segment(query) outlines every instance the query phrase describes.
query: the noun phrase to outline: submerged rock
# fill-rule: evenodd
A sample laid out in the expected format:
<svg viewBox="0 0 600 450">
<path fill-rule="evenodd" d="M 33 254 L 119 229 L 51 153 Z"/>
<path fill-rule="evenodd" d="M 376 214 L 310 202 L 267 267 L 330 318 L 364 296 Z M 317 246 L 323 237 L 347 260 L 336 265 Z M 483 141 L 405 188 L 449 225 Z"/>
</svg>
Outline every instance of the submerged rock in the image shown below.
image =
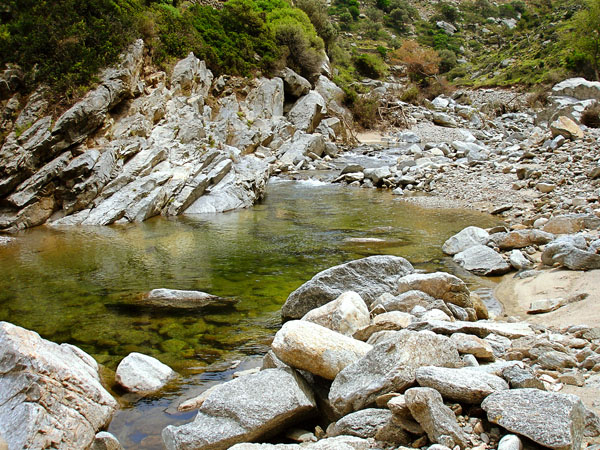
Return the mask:
<svg viewBox="0 0 600 450">
<path fill-rule="evenodd" d="M 68 344 L 59 345 L 42 339 L 38 334 L 5 322 L 0 322 L 0 434 L 7 441 L 9 448 L 29 448 L 34 449 L 51 448 L 69 450 L 89 447 L 94 441 L 96 433 L 108 425 L 117 407 L 117 403 L 101 384 L 97 365 L 93 358 L 78 348 Z"/>
<path fill-rule="evenodd" d="M 227 298 L 220 297 L 200 291 L 177 290 L 173 289 L 158 288 L 151 291 L 143 300 L 143 304 L 158 307 L 181 309 L 190 309 L 203 308 L 209 306 L 223 307 L 235 305 L 236 300 Z"/>
</svg>

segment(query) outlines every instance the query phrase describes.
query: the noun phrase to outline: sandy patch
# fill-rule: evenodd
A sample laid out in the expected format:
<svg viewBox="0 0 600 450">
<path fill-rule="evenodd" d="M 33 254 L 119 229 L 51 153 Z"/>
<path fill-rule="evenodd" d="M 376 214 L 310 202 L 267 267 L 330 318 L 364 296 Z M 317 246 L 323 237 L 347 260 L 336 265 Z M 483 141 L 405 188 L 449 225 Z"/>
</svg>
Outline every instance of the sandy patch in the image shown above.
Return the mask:
<svg viewBox="0 0 600 450">
<path fill-rule="evenodd" d="M 375 144 L 383 145 L 387 145 L 389 141 L 389 135 L 381 132 L 373 131 L 366 131 L 364 132 L 357 133 L 356 137 L 361 144 L 368 145 L 377 145 Z"/>
</svg>

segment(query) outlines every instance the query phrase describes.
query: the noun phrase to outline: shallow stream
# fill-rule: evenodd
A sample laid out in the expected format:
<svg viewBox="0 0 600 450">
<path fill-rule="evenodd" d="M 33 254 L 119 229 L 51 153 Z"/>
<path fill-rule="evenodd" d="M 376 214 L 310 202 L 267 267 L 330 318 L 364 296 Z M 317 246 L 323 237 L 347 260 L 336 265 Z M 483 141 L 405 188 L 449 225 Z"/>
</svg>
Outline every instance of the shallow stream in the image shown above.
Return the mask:
<svg viewBox="0 0 600 450">
<path fill-rule="evenodd" d="M 230 378 L 237 360 L 243 361 L 236 370 L 254 364 L 265 351 L 280 324 L 278 311 L 290 292 L 321 270 L 346 261 L 375 254 L 392 254 L 405 257 L 419 269 L 455 271 L 452 262 L 441 253 L 441 245 L 448 237 L 470 224 L 485 227 L 499 224 L 495 217 L 470 211 L 423 209 L 399 200 L 388 192 L 316 183 L 272 180 L 263 202 L 248 210 L 200 217 L 156 218 L 143 223 L 118 226 L 56 229 L 40 227 L 17 234 L 15 241 L 0 248 L 0 319 L 34 330 L 52 341 L 73 343 L 94 356 L 98 362 L 106 366 L 106 381 L 111 384 L 111 374 L 120 360 L 130 352 L 137 351 L 156 357 L 179 372 L 182 379 L 158 395 L 142 399 L 115 392 L 123 405 L 108 429 L 117 436 L 125 448 L 161 449 L 160 431 L 167 425 L 189 422 L 196 413 L 176 413 L 175 400 L 201 392 L 211 384 Z M 157 311 L 139 306 L 139 299 L 150 290 L 158 287 L 197 290 L 239 300 L 234 308 L 196 312 Z M 468 277 L 471 288 L 490 289 L 491 281 Z"/>
</svg>

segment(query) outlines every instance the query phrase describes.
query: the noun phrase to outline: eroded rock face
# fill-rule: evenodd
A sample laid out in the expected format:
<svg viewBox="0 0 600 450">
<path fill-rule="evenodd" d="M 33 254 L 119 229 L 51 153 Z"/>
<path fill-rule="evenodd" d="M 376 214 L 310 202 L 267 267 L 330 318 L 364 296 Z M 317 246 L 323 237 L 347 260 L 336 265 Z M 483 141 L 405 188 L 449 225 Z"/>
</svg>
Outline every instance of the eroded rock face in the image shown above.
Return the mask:
<svg viewBox="0 0 600 450">
<path fill-rule="evenodd" d="M 314 397 L 305 381 L 290 369 L 267 369 L 255 374 L 238 378 L 216 387 L 203 402 L 194 421 L 188 424 L 177 427 L 169 426 L 162 431 L 163 440 L 167 449 L 207 449 L 224 450 L 237 443 L 255 440 L 269 432 L 274 431 L 307 417 L 316 408 Z"/>
<path fill-rule="evenodd" d="M 462 363 L 455 345 L 449 338 L 428 332 L 418 332 L 403 330 L 394 333 L 382 342 L 376 345 L 363 357 L 347 367 L 338 374 L 331 387 L 329 399 L 334 407 L 340 414 L 344 414 L 361 409 L 373 403 L 378 396 L 390 392 L 401 392 L 415 382 L 416 371 L 418 367 L 429 365 L 451 367 L 460 367 Z"/>
<path fill-rule="evenodd" d="M 300 318 L 309 311 L 326 303 L 333 300 L 345 291 L 351 290 L 357 292 L 369 306 L 379 295 L 385 292 L 394 291 L 400 278 L 414 271 L 413 267 L 406 259 L 399 257 L 382 255 L 364 258 L 329 268 L 319 273 L 290 294 L 282 308 L 282 318 L 287 319 Z"/>
<path fill-rule="evenodd" d="M 575 450 L 581 447 L 585 425 L 585 409 L 580 399 L 576 396 L 564 394 L 547 392 L 536 389 L 516 389 L 493 393 L 483 401 L 482 407 L 487 413 L 489 422 L 496 423 L 510 431 L 524 436 L 545 447 L 560 450 Z"/>
<path fill-rule="evenodd" d="M 117 407 L 117 403 L 101 384 L 97 365 L 93 358 L 78 348 L 68 344 L 59 345 L 42 339 L 38 334 L 5 322 L 0 322 L 0 433 L 6 440 L 10 448 L 50 448 L 63 449 L 88 448 L 93 442 L 97 431 L 108 425 Z"/>
</svg>

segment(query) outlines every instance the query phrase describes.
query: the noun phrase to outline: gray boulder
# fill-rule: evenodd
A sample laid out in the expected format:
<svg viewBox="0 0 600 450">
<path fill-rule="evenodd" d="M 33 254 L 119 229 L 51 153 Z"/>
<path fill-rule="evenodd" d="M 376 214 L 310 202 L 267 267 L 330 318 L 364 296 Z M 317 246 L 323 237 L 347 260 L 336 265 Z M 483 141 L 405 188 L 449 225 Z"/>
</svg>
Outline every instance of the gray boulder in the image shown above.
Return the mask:
<svg viewBox="0 0 600 450">
<path fill-rule="evenodd" d="M 300 98 L 293 106 L 287 116 L 288 120 L 299 130 L 311 134 L 319 124 L 326 112 L 326 103 L 322 96 L 317 91 L 310 91 L 308 94 Z"/>
<path fill-rule="evenodd" d="M 484 229 L 472 226 L 470 226 L 451 237 L 443 244 L 442 249 L 443 252 L 450 255 L 454 255 L 476 245 L 486 245 L 489 240 L 489 233 Z"/>
<path fill-rule="evenodd" d="M 478 404 L 491 393 L 496 391 L 509 389 L 508 384 L 500 377 L 467 368 L 420 367 L 416 372 L 416 379 L 420 386 L 436 389 L 444 398 L 449 400 L 473 404 Z"/>
<path fill-rule="evenodd" d="M 589 270 L 600 269 L 600 254 L 595 253 L 578 248 L 567 242 L 557 242 L 546 246 L 542 254 L 542 263 L 549 266 L 553 266 L 557 264 L 562 267 L 565 267 L 571 270 Z"/>
<path fill-rule="evenodd" d="M 443 403 L 442 396 L 434 389 L 425 387 L 408 389 L 405 394 L 406 403 L 412 415 L 425 431 L 431 442 L 443 445 L 452 448 L 457 445 L 464 449 L 468 443 L 467 437 L 458 425 L 454 412 Z"/>
<path fill-rule="evenodd" d="M 315 323 L 347 336 L 351 336 L 358 330 L 370 324 L 370 317 L 368 308 L 362 299 L 356 292 L 350 291 L 343 293 L 336 299 L 318 308 L 310 311 L 301 319 Z"/>
<path fill-rule="evenodd" d="M 179 61 L 173 69 L 171 77 L 171 89 L 177 95 L 188 95 L 193 92 L 197 92 L 203 97 L 207 96 L 213 80 L 213 75 L 211 71 L 207 69 L 205 62 L 199 60 L 191 51 L 187 57 Z"/>
<path fill-rule="evenodd" d="M 427 332 L 419 333 L 406 330 L 395 332 L 391 336 L 375 346 L 365 356 L 348 366 L 339 373 L 332 384 L 329 396 L 329 400 L 338 413 L 343 414 L 358 410 L 373 404 L 378 396 L 391 392 L 400 392 L 415 382 L 415 375 L 418 367 L 431 365 L 449 367 L 458 367 L 462 364 L 454 343 L 448 338 Z"/>
<path fill-rule="evenodd" d="M 437 111 L 433 113 L 432 120 L 434 124 L 444 127 L 456 128 L 458 125 L 455 119 L 446 113 L 438 112 Z"/>
<path fill-rule="evenodd" d="M 266 369 L 255 374 L 244 376 L 218 386 L 204 401 L 193 422 L 180 426 L 167 426 L 162 433 L 163 440 L 167 449 L 205 449 L 224 450 L 237 443 L 255 440 L 266 434 L 277 431 L 290 424 L 302 420 L 315 410 L 316 405 L 313 394 L 304 380 L 293 371 L 286 369 Z"/>
<path fill-rule="evenodd" d="M 572 97 L 581 100 L 593 99 L 600 100 L 600 82 L 594 81 L 589 81 L 580 77 L 578 78 L 573 78 L 567 79 L 555 85 L 552 89 L 552 94 L 555 95 Z"/>
<path fill-rule="evenodd" d="M 322 439 L 315 443 L 294 444 L 273 444 L 247 443 L 237 444 L 229 450 L 367 450 L 371 449 L 371 443 L 369 440 L 352 436 L 338 436 Z"/>
<path fill-rule="evenodd" d="M 235 299 L 224 298 L 199 291 L 192 291 L 160 288 L 151 290 L 144 299 L 142 304 L 157 307 L 181 309 L 194 309 L 203 308 L 209 306 L 230 306 L 236 303 Z"/>
<path fill-rule="evenodd" d="M 293 97 L 297 98 L 307 94 L 310 90 L 311 86 L 310 82 L 289 68 L 287 67 L 281 71 L 279 75 L 283 80 L 285 93 Z"/>
<path fill-rule="evenodd" d="M 397 287 L 397 291 L 399 294 L 413 290 L 419 290 L 435 298 L 441 299 L 446 302 L 454 304 L 463 308 L 471 308 L 473 305 L 470 297 L 470 293 L 466 285 L 462 280 L 455 276 L 444 272 L 437 272 L 425 274 L 410 274 L 405 276 L 398 280 Z"/>
<path fill-rule="evenodd" d="M 515 250 L 510 251 L 512 252 L 509 255 L 509 259 L 511 266 L 517 270 L 525 270 L 532 269 L 534 265 L 520 250 Z"/>
<path fill-rule="evenodd" d="M 311 153 L 317 156 L 321 156 L 325 150 L 325 141 L 322 135 L 318 134 L 308 134 L 298 130 L 291 139 L 285 142 L 277 151 L 280 164 L 285 165 L 296 165 L 308 159 Z"/>
<path fill-rule="evenodd" d="M 382 293 L 395 290 L 398 280 L 405 275 L 413 272 L 413 266 L 404 258 L 386 255 L 380 255 L 360 259 L 329 268 L 319 273 L 290 294 L 282 308 L 282 316 L 284 320 L 289 319 L 300 318 L 309 311 L 337 298 L 341 293 L 350 290 L 357 292 L 369 306 Z"/>
<path fill-rule="evenodd" d="M 587 228 L 592 229 L 600 228 L 600 218 L 590 214 L 567 214 L 550 218 L 543 228 L 543 231 L 555 234 L 574 234 Z"/>
<path fill-rule="evenodd" d="M 453 260 L 466 270 L 470 271 L 478 275 L 488 276 L 495 275 L 500 275 L 506 273 L 511 270 L 511 267 L 498 252 L 484 245 L 475 245 L 455 255 Z"/>
<path fill-rule="evenodd" d="M 110 433 L 103 431 L 96 434 L 94 442 L 89 450 L 122 450 L 122 447 L 118 440 L 115 436 Z"/>
<path fill-rule="evenodd" d="M 349 414 L 340 419 L 328 428 L 327 433 L 328 436 L 355 436 L 365 439 L 370 438 L 374 438 L 379 441 L 392 442 L 397 445 L 408 445 L 411 441 L 410 436 L 403 430 L 394 424 L 392 411 L 385 409 L 381 409 L 369 408 Z"/>
<path fill-rule="evenodd" d="M 68 344 L 59 345 L 43 339 L 37 334 L 6 322 L 0 322 L 0 434 L 7 442 L 10 449 L 25 448 L 37 449 L 46 448 L 65 449 L 88 448 L 93 443 L 97 432 L 107 426 L 117 408 L 117 403 L 101 384 L 97 364 L 93 358 L 78 348 Z"/>
<path fill-rule="evenodd" d="M 535 334 L 530 325 L 525 322 L 517 322 L 515 323 L 480 320 L 476 322 L 462 321 L 458 321 L 450 322 L 438 320 L 431 320 L 427 321 L 414 323 L 409 326 L 410 329 L 419 331 L 428 330 L 438 334 L 450 335 L 458 332 L 468 334 L 472 334 L 477 336 L 483 338 L 491 334 L 495 334 L 506 337 L 510 339 L 515 339 L 526 336 L 531 336 Z"/>
<path fill-rule="evenodd" d="M 277 116 L 283 116 L 284 96 L 284 84 L 281 78 L 266 79 L 262 78 L 259 82 L 258 86 L 249 93 L 246 99 L 246 119 L 253 121 L 259 119 L 270 119 Z"/>
<path fill-rule="evenodd" d="M 543 446 L 558 450 L 575 450 L 581 448 L 585 425 L 585 408 L 578 396 L 547 392 L 536 389 L 516 389 L 512 390 L 495 392 L 486 398 L 481 405 L 486 412 L 490 422 L 495 423 L 512 432 L 526 437 Z"/>
<path fill-rule="evenodd" d="M 166 385 L 169 381 L 178 375 L 171 368 L 152 357 L 139 353 L 133 352 L 124 358 L 119 364 L 116 370 L 115 381 L 125 389 L 130 392 L 143 393 L 148 393 L 159 390 Z"/>
<path fill-rule="evenodd" d="M 384 293 L 375 300 L 372 305 L 372 310 L 375 314 L 384 311 L 390 312 L 395 311 L 408 312 L 412 311 L 415 306 L 421 306 L 426 309 L 431 304 L 438 300 L 428 294 L 419 290 L 410 290 L 394 296 L 388 293 Z"/>
</svg>

